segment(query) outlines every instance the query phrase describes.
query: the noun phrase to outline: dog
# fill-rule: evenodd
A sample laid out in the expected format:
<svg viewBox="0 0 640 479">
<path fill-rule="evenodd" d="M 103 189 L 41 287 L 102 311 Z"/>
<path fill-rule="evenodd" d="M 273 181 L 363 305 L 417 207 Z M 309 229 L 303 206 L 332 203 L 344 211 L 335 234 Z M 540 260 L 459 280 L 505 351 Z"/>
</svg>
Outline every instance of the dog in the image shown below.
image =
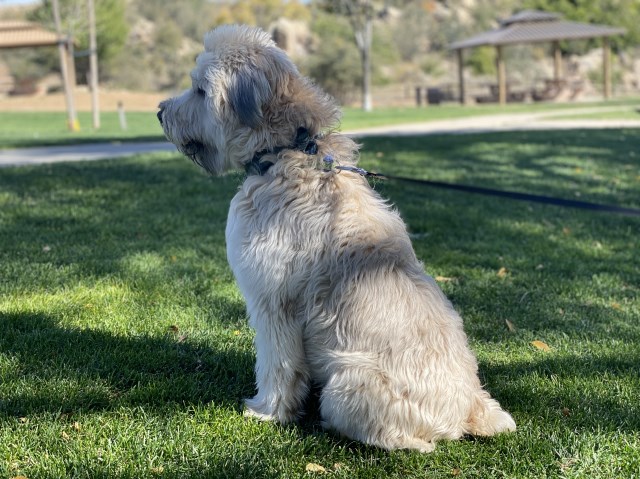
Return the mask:
<svg viewBox="0 0 640 479">
<path fill-rule="evenodd" d="M 516 429 L 514 419 L 481 387 L 476 359 L 469 347 L 460 316 L 415 255 L 407 230 L 399 214 L 369 184 L 366 171 L 357 167 L 358 145 L 335 129 L 342 114 L 336 102 L 300 72 L 267 33 L 257 28 L 224 24 L 208 33 L 191 75 L 192 88 L 161 103 L 157 114 L 167 138 L 208 173 L 220 174 L 233 169 L 245 169 L 247 175 L 230 205 L 226 230 L 227 258 L 246 303 L 251 327 L 255 330 L 257 395 L 245 401 L 245 415 L 287 424 L 299 418 L 312 385 L 320 389 L 319 407 L 323 426 L 344 436 L 388 450 L 413 449 L 430 453 L 439 439 L 455 439 L 467 434 L 485 436 Z"/>
</svg>

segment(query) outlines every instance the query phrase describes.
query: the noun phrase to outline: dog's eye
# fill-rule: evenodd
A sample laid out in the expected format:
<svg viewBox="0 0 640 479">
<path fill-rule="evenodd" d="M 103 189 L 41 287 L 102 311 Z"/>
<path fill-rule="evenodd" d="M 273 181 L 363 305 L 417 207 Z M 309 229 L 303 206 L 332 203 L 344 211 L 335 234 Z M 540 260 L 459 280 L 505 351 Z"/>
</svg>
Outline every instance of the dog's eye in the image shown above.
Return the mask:
<svg viewBox="0 0 640 479">
<path fill-rule="evenodd" d="M 200 96 L 206 96 L 206 91 L 203 89 L 198 87 L 198 88 L 195 89 L 196 94 L 198 94 Z"/>
</svg>

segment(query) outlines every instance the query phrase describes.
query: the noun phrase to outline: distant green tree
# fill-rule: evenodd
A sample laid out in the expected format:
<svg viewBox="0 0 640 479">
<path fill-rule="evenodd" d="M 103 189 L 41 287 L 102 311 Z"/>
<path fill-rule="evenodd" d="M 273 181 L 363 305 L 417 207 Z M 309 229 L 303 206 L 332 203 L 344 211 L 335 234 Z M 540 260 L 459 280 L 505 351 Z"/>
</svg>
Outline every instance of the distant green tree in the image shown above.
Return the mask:
<svg viewBox="0 0 640 479">
<path fill-rule="evenodd" d="M 353 93 L 360 85 L 362 72 L 358 65 L 360 63 L 358 51 L 352 39 L 349 24 L 345 19 L 321 12 L 318 12 L 312 25 L 312 30 L 318 40 L 318 46 L 303 66 L 307 74 L 311 77 L 329 93 L 343 103 L 349 101 Z"/>
<path fill-rule="evenodd" d="M 535 9 L 559 13 L 568 20 L 588 23 L 603 24 L 625 28 L 627 31 L 626 35 L 613 37 L 611 39 L 612 48 L 617 51 L 626 49 L 628 47 L 637 47 L 640 43 L 640 0 L 523 0 L 523 8 Z M 585 45 L 571 41 L 571 45 L 564 43 L 563 48 L 567 51 L 583 50 Z M 593 47 L 593 42 L 589 42 L 586 47 Z"/>
<path fill-rule="evenodd" d="M 96 0 L 95 4 L 96 14 L 96 29 L 98 56 L 100 62 L 106 66 L 121 52 L 126 42 L 129 29 L 125 18 L 126 0 Z M 69 34 L 74 38 L 77 51 L 87 50 L 89 46 L 89 30 L 87 4 L 86 0 L 60 0 L 61 18 L 64 32 Z M 50 0 L 45 1 L 30 14 L 29 19 L 45 25 L 54 30 L 52 4 Z M 79 69 L 85 69 L 87 60 L 81 58 L 76 62 Z M 101 69 L 101 74 L 109 70 L 108 69 Z M 51 62 L 52 68 L 56 62 Z"/>
</svg>

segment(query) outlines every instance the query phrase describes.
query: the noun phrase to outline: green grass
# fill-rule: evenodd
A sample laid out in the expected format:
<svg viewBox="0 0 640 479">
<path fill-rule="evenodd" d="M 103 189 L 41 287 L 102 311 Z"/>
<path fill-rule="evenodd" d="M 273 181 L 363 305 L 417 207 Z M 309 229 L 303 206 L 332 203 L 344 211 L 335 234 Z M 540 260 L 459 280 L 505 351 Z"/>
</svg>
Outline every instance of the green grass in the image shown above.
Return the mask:
<svg viewBox="0 0 640 479">
<path fill-rule="evenodd" d="M 127 125 L 126 131 L 121 129 L 117 112 L 102 112 L 101 117 L 101 129 L 93 130 L 90 112 L 81 112 L 77 114 L 81 127 L 80 132 L 72 132 L 68 130 L 66 113 L 60 112 L 0 112 L 0 148 L 13 148 L 31 146 L 72 144 L 77 143 L 121 141 L 135 141 L 158 140 L 164 139 L 161 128 L 153 112 L 130 112 L 126 113 Z"/>
<path fill-rule="evenodd" d="M 120 127 L 117 112 L 103 112 L 101 116 L 101 128 L 96 131 L 92 129 L 91 114 L 87 112 L 79 112 L 79 120 L 82 127 L 79 132 L 68 132 L 66 113 L 36 112 L 0 112 L 0 149 L 50 145 L 61 145 L 92 142 L 147 141 L 161 141 L 165 138 L 153 112 L 127 112 L 128 129 L 123 131 Z M 603 113 L 601 118 L 627 118 L 635 116 L 633 109 L 640 107 L 640 100 L 636 98 L 605 102 L 585 103 L 510 104 L 503 107 L 496 105 L 462 106 L 455 104 L 449 104 L 420 108 L 376 108 L 373 112 L 367 113 L 358 108 L 345 108 L 343 119 L 340 126 L 342 130 L 353 130 L 370 127 L 424 122 L 468 117 L 473 116 L 513 113 L 552 113 L 558 110 L 572 110 L 577 115 L 584 109 L 599 107 L 607 108 L 620 107 L 620 111 Z M 571 119 L 578 117 L 572 114 L 565 117 Z"/>
<path fill-rule="evenodd" d="M 388 125 L 462 118 L 473 116 L 518 113 L 547 113 L 551 114 L 559 110 L 569 110 L 578 115 L 581 110 L 596 108 L 613 108 L 620 107 L 620 111 L 614 112 L 608 112 L 609 118 L 619 118 L 615 115 L 627 116 L 629 111 L 640 106 L 640 100 L 636 98 L 627 98 L 604 102 L 576 103 L 535 103 L 529 104 L 519 103 L 509 104 L 502 106 L 495 104 L 468 106 L 447 103 L 442 105 L 419 108 L 376 108 L 371 112 L 366 112 L 358 108 L 344 108 L 344 118 L 341 125 L 343 130 L 347 130 Z M 576 118 L 574 115 L 567 118 Z"/>
<path fill-rule="evenodd" d="M 520 428 L 514 435 L 440 442 L 432 455 L 401 451 L 389 453 L 323 433 L 312 401 L 307 419 L 293 427 L 259 423 L 242 417 L 242 398 L 254 394 L 252 334 L 246 325 L 245 308 L 226 263 L 224 241 L 225 212 L 241 178 L 233 175 L 211 180 L 183 158 L 166 153 L 121 160 L 2 169 L 0 178 L 0 477 L 42 478 L 246 477 L 471 478 L 603 478 L 640 476 L 640 314 L 640 219 L 505 200 L 386 181 L 374 185 L 402 211 L 419 256 L 430 274 L 450 279 L 440 284 L 462 314 L 486 387 L 513 415 Z M 640 130 L 506 133 L 486 135 L 364 139 L 363 165 L 386 172 L 510 189 L 640 207 Z M 320 464 L 330 472 L 324 475 L 304 472 L 308 463 Z M 530 344 L 534 339 L 546 342 L 552 350 L 543 353 Z M 510 332 L 506 319 L 517 328 Z"/>
<path fill-rule="evenodd" d="M 558 116 L 555 116 L 551 119 L 558 120 L 586 119 L 588 120 L 631 120 L 640 121 L 640 109 L 636 104 L 621 111 L 605 111 L 598 113 L 580 113 L 576 110 L 575 114 Z"/>
</svg>

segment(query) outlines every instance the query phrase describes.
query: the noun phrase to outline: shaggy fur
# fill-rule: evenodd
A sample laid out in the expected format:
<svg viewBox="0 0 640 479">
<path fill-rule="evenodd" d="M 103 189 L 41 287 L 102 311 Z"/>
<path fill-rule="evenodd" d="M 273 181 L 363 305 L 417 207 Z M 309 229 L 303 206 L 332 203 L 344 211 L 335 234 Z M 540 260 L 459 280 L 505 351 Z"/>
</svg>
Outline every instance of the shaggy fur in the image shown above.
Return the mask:
<svg viewBox="0 0 640 479">
<path fill-rule="evenodd" d="M 514 421 L 480 385 L 476 360 L 468 346 L 461 318 L 417 259 L 401 217 L 355 172 L 322 169 L 322 159 L 329 154 L 340 165 L 356 165 L 358 148 L 351 139 L 329 130 L 338 122 L 341 113 L 333 100 L 300 74 L 288 58 L 262 30 L 241 26 L 222 26 L 205 36 L 205 50 L 192 73 L 193 88 L 161 104 L 158 115 L 168 139 L 208 172 L 217 174 L 249 164 L 257 152 L 277 150 L 261 159 L 274 163 L 263 175 L 249 175 L 231 202 L 226 231 L 228 259 L 246 302 L 251 325 L 255 330 L 257 396 L 246 401 L 246 415 L 286 423 L 297 419 L 312 383 L 321 387 L 320 411 L 325 426 L 346 436 L 387 449 L 407 448 L 430 452 L 436 440 L 460 438 L 463 434 L 486 435 L 515 430 Z M 317 155 L 290 148 L 300 126 L 317 136 Z"/>
</svg>

